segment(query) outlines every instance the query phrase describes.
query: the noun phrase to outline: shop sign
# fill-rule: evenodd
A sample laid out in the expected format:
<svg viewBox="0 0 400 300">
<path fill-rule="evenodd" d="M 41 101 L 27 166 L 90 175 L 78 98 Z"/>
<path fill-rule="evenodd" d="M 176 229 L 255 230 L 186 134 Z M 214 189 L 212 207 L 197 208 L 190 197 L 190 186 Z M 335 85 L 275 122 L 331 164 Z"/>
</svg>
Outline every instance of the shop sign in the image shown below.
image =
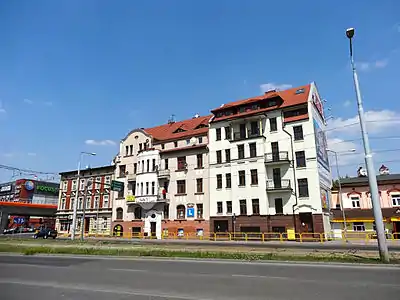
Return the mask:
<svg viewBox="0 0 400 300">
<path fill-rule="evenodd" d="M 54 187 L 48 186 L 37 185 L 36 188 L 37 191 L 45 192 L 47 193 L 58 194 L 58 188 Z"/>
<path fill-rule="evenodd" d="M 8 192 L 12 190 L 12 186 L 10 185 L 6 185 L 8 186 L 4 186 L 0 187 L 0 192 Z"/>
<path fill-rule="evenodd" d="M 127 195 L 126 197 L 126 201 L 129 202 L 136 202 L 136 199 L 134 195 Z"/>
</svg>

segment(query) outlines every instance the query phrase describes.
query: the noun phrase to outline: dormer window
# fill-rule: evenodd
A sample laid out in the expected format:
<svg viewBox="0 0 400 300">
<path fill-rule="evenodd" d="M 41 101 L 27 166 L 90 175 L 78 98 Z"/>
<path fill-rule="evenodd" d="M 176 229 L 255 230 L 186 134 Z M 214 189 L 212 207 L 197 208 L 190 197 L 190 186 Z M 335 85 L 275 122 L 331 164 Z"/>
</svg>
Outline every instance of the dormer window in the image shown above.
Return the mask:
<svg viewBox="0 0 400 300">
<path fill-rule="evenodd" d="M 180 127 L 180 128 L 177 129 L 173 132 L 176 133 L 185 132 L 185 130 Z"/>
<path fill-rule="evenodd" d="M 206 128 L 209 127 L 205 124 L 199 124 L 196 128 L 197 129 Z"/>
</svg>

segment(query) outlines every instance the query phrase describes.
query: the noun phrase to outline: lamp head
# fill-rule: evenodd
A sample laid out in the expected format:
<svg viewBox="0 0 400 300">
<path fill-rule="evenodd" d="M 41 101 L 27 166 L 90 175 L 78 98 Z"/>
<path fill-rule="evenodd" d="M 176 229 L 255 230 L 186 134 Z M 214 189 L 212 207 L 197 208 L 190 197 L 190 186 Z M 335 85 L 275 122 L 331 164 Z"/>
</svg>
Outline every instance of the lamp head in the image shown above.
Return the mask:
<svg viewBox="0 0 400 300">
<path fill-rule="evenodd" d="M 347 38 L 352 39 L 354 37 L 355 29 L 353 28 L 349 28 L 346 30 L 346 34 Z"/>
</svg>

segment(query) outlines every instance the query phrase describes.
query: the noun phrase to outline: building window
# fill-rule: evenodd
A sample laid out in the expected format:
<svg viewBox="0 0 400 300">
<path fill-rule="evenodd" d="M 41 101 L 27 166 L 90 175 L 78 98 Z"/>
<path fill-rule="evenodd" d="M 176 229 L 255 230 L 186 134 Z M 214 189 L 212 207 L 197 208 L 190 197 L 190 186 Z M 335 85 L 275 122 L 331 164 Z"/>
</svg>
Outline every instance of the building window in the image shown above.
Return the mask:
<svg viewBox="0 0 400 300">
<path fill-rule="evenodd" d="M 197 205 L 196 203 L 197 213 L 197 219 L 203 219 L 203 205 L 202 203 L 198 203 Z"/>
<path fill-rule="evenodd" d="M 123 209 L 121 208 L 117 208 L 116 211 L 116 219 L 118 220 L 122 220 L 123 218 Z"/>
<path fill-rule="evenodd" d="M 190 139 L 187 139 L 186 141 L 186 145 L 189 145 L 190 143 Z"/>
<path fill-rule="evenodd" d="M 294 135 L 294 140 L 297 141 L 302 140 L 304 139 L 303 134 L 303 130 L 302 125 L 297 125 L 299 126 L 295 126 L 293 127 Z"/>
<path fill-rule="evenodd" d="M 400 194 L 392 194 L 391 197 L 392 201 L 392 205 L 395 206 L 400 206 Z"/>
<path fill-rule="evenodd" d="M 225 126 L 225 139 L 230 140 L 231 140 L 231 129 L 228 125 L 226 128 Z"/>
<path fill-rule="evenodd" d="M 201 144 L 203 143 L 203 137 L 198 137 L 198 143 Z"/>
<path fill-rule="evenodd" d="M 227 201 L 226 204 L 227 208 L 226 206 L 227 210 L 227 214 L 231 214 L 232 212 L 232 201 Z"/>
<path fill-rule="evenodd" d="M 259 125 L 257 121 L 254 121 L 250 123 L 250 132 L 251 136 L 258 136 L 259 134 Z"/>
<path fill-rule="evenodd" d="M 183 205 L 178 205 L 177 208 L 177 219 L 185 219 L 185 206 Z"/>
<path fill-rule="evenodd" d="M 146 182 L 146 195 L 149 195 L 149 182 Z"/>
<path fill-rule="evenodd" d="M 184 155 L 183 157 L 179 157 L 177 158 L 178 170 L 182 170 L 186 169 L 187 164 L 186 163 L 186 158 Z"/>
<path fill-rule="evenodd" d="M 61 199 L 60 210 L 65 210 L 66 199 Z"/>
<path fill-rule="evenodd" d="M 246 200 L 241 200 L 239 201 L 240 205 L 240 215 L 247 215 L 247 205 Z"/>
<path fill-rule="evenodd" d="M 70 200 L 70 210 L 73 210 L 74 208 L 74 201 L 75 201 L 72 197 Z"/>
<path fill-rule="evenodd" d="M 169 168 L 169 163 L 168 159 L 166 159 L 164 160 L 165 170 L 168 170 Z"/>
<path fill-rule="evenodd" d="M 283 214 L 283 202 L 282 198 L 275 198 L 275 213 L 278 214 Z"/>
<path fill-rule="evenodd" d="M 238 171 L 239 179 L 239 186 L 244 186 L 246 185 L 245 176 L 245 171 Z"/>
<path fill-rule="evenodd" d="M 139 152 L 143 150 L 143 146 L 142 143 L 139 143 Z"/>
<path fill-rule="evenodd" d="M 78 201 L 78 208 L 76 209 L 81 210 L 82 210 L 83 204 L 83 198 L 79 198 Z"/>
<path fill-rule="evenodd" d="M 225 160 L 228 164 L 231 160 L 230 149 L 226 149 L 225 152 Z"/>
<path fill-rule="evenodd" d="M 296 165 L 298 168 L 302 167 L 306 167 L 306 164 L 305 151 L 297 151 L 296 153 L 295 151 L 296 161 Z"/>
<path fill-rule="evenodd" d="M 299 197 L 309 197 L 308 182 L 307 178 L 301 178 L 303 179 L 298 179 L 298 183 Z"/>
<path fill-rule="evenodd" d="M 203 179 L 201 178 L 197 178 L 196 181 L 196 189 L 197 193 L 203 193 Z"/>
<path fill-rule="evenodd" d="M 130 145 L 130 155 L 133 155 L 133 145 Z"/>
<path fill-rule="evenodd" d="M 141 219 L 142 217 L 142 208 L 139 206 L 135 208 L 134 211 L 134 218 L 137 219 Z"/>
<path fill-rule="evenodd" d="M 155 190 L 155 182 L 152 182 L 151 193 L 151 195 L 156 195 Z"/>
<path fill-rule="evenodd" d="M 68 186 L 68 182 L 67 181 L 63 181 L 63 185 L 62 189 L 63 191 L 67 191 Z"/>
<path fill-rule="evenodd" d="M 354 222 L 353 225 L 353 230 L 356 231 L 362 232 L 365 231 L 365 226 L 363 222 Z"/>
<path fill-rule="evenodd" d="M 85 179 L 80 179 L 79 188 L 79 190 L 84 190 L 85 188 Z"/>
<path fill-rule="evenodd" d="M 86 207 L 84 208 L 89 209 L 90 209 L 91 205 L 91 198 L 89 197 L 87 198 L 86 199 Z"/>
<path fill-rule="evenodd" d="M 252 211 L 253 215 L 258 215 L 260 214 L 259 203 L 259 199 L 252 199 Z"/>
<path fill-rule="evenodd" d="M 74 180 L 72 182 L 72 189 L 74 192 L 77 188 L 77 182 L 78 181 Z"/>
<path fill-rule="evenodd" d="M 277 118 L 275 117 L 276 118 L 271 118 L 269 119 L 270 125 L 270 131 L 273 132 L 277 131 Z"/>
<path fill-rule="evenodd" d="M 222 152 L 221 150 L 217 150 L 216 152 L 216 156 L 217 164 L 221 164 L 222 162 Z"/>
<path fill-rule="evenodd" d="M 105 184 L 110 185 L 111 183 L 111 176 L 105 176 Z M 105 187 L 108 188 L 110 188 L 110 186 Z"/>
<path fill-rule="evenodd" d="M 140 196 L 143 196 L 144 195 L 143 182 L 141 182 L 140 185 L 141 190 L 140 191 Z"/>
<path fill-rule="evenodd" d="M 165 144 L 161 144 L 161 149 L 165 149 Z"/>
<path fill-rule="evenodd" d="M 218 214 L 222 214 L 223 212 L 223 205 L 221 201 L 218 201 L 217 204 L 217 212 Z"/>
<path fill-rule="evenodd" d="M 221 140 L 221 128 L 216 128 L 216 139 L 217 141 Z"/>
<path fill-rule="evenodd" d="M 164 204 L 163 215 L 164 213 L 164 219 L 169 219 L 169 204 Z"/>
<path fill-rule="evenodd" d="M 147 172 L 150 172 L 150 161 L 151 160 L 147 159 Z"/>
<path fill-rule="evenodd" d="M 134 163 L 134 174 L 138 173 L 137 172 L 137 163 Z"/>
<path fill-rule="evenodd" d="M 103 195 L 103 203 L 102 207 L 106 209 L 109 207 L 109 195 Z"/>
<path fill-rule="evenodd" d="M 174 141 L 174 147 L 177 148 L 178 146 L 178 142 L 176 141 Z"/>
<path fill-rule="evenodd" d="M 250 157 L 252 158 L 257 156 L 257 154 L 256 143 L 251 143 L 249 144 L 250 152 Z"/>
<path fill-rule="evenodd" d="M 99 209 L 99 196 L 95 196 L 94 199 L 94 209 Z"/>
<path fill-rule="evenodd" d="M 101 187 L 101 177 L 96 177 L 95 180 L 95 189 L 100 189 Z"/>
<path fill-rule="evenodd" d="M 119 168 L 119 177 L 125 177 L 126 171 L 126 166 L 124 165 L 120 165 Z"/>
<path fill-rule="evenodd" d="M 152 162 L 152 170 L 153 172 L 156 171 L 156 159 L 153 159 Z"/>
<path fill-rule="evenodd" d="M 239 145 L 237 146 L 238 150 L 238 159 L 243 159 L 245 156 L 244 147 L 243 143 L 242 145 Z"/>
<path fill-rule="evenodd" d="M 177 183 L 177 193 L 180 194 L 186 194 L 186 181 L 184 180 L 178 180 Z"/>
<path fill-rule="evenodd" d="M 128 153 L 129 149 L 129 146 L 125 146 L 125 156 L 128 156 L 129 155 L 129 151 Z"/>
<path fill-rule="evenodd" d="M 252 169 L 251 171 L 250 169 L 251 177 L 251 185 L 258 185 L 258 174 L 257 169 Z"/>
<path fill-rule="evenodd" d="M 354 196 L 352 197 L 351 198 L 352 207 L 354 208 L 360 208 L 361 204 L 360 206 L 360 198 L 357 196 Z"/>
<path fill-rule="evenodd" d="M 226 173 L 226 188 L 231 188 L 231 173 Z"/>
<path fill-rule="evenodd" d="M 222 189 L 222 174 L 217 174 L 217 189 Z"/>
<path fill-rule="evenodd" d="M 197 154 L 197 168 L 203 168 L 203 154 Z"/>
</svg>

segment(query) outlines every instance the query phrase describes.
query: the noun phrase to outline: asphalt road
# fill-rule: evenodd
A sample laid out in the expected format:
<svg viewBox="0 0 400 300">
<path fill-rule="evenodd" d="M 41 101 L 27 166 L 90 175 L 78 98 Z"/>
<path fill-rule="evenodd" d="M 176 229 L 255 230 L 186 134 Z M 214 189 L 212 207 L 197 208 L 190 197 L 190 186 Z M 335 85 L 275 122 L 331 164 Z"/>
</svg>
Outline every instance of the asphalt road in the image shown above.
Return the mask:
<svg viewBox="0 0 400 300">
<path fill-rule="evenodd" d="M 240 299 L 247 300 L 314 300 L 361 299 L 365 300 L 388 299 L 397 299 L 400 292 L 400 267 L 390 266 L 370 266 L 317 264 L 237 262 L 219 261 L 198 261 L 147 259 L 135 259 L 83 257 L 19 256 L 4 255 L 0 257 L 0 287 L 1 299 L 25 300 L 29 299 L 52 300 L 56 299 L 71 300 L 121 300 L 125 299 L 136 300 L 212 300 L 236 300 Z"/>
</svg>

